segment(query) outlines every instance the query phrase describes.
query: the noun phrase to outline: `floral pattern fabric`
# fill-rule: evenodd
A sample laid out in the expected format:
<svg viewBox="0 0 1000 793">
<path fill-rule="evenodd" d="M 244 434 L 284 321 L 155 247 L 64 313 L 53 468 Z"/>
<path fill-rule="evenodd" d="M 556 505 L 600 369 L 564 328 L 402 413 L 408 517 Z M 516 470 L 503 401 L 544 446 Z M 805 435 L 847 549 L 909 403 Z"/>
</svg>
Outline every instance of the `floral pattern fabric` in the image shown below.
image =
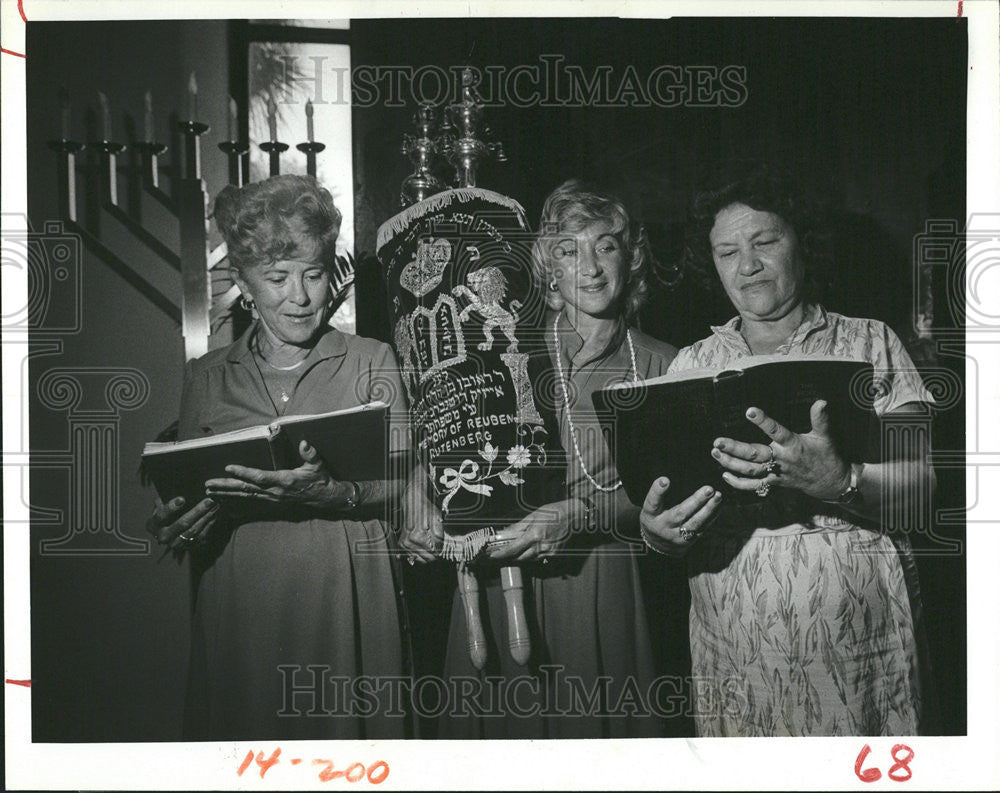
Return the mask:
<svg viewBox="0 0 1000 793">
<path fill-rule="evenodd" d="M 854 524 L 847 513 L 814 515 L 782 527 L 714 526 L 688 553 L 691 598 L 690 626 L 695 720 L 699 736 L 907 735 L 919 732 L 921 693 L 918 642 L 920 606 L 912 554 L 905 540 Z M 874 405 L 879 415 L 911 402 L 934 403 L 901 343 L 889 328 L 876 320 L 847 318 L 814 305 L 807 310 L 804 322 L 776 354 L 801 353 L 842 356 L 872 362 L 885 387 Z M 701 367 L 722 367 L 751 353 L 735 319 L 713 330 L 713 335 L 679 352 L 669 371 Z"/>
</svg>

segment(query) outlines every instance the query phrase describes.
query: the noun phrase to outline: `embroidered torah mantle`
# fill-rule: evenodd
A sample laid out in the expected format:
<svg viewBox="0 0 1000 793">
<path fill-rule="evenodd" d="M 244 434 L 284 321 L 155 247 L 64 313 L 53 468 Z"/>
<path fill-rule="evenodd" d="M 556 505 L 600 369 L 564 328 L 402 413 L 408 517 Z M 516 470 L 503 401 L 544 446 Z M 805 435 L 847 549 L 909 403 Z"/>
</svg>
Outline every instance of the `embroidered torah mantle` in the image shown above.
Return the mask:
<svg viewBox="0 0 1000 793">
<path fill-rule="evenodd" d="M 394 331 L 394 343 L 409 398 L 413 445 L 430 477 L 428 483 L 443 514 L 446 534 L 443 556 L 458 561 L 473 560 L 496 531 L 540 506 L 564 498 L 565 455 L 561 447 L 553 406 L 558 391 L 543 338 L 544 298 L 531 284 L 531 237 L 521 206 L 510 198 L 480 188 L 460 188 L 439 193 L 401 212 L 378 229 L 377 255 L 384 269 Z"/>
</svg>

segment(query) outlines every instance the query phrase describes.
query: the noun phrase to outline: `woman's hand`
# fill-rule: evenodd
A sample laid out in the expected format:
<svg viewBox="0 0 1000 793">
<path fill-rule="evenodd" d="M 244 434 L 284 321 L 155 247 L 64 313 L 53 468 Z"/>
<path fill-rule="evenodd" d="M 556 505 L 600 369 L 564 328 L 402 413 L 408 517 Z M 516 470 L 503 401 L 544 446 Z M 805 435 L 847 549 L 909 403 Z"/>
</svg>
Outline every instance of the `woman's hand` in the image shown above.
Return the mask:
<svg viewBox="0 0 1000 793">
<path fill-rule="evenodd" d="M 718 438 L 713 445 L 712 455 L 726 470 L 723 474 L 724 480 L 736 489 L 765 492 L 770 486 L 777 486 L 797 490 L 809 496 L 823 500 L 834 500 L 847 489 L 851 480 L 850 464 L 838 454 L 830 435 L 826 401 L 820 400 L 813 403 L 810 413 L 812 427 L 810 433 L 800 434 L 788 430 L 755 406 L 747 410 L 746 417 L 762 429 L 773 441 L 768 445 L 743 443 L 727 438 Z"/>
<path fill-rule="evenodd" d="M 643 538 L 650 547 L 661 553 L 672 556 L 683 555 L 704 530 L 717 511 L 722 501 L 721 493 L 708 486 L 702 487 L 682 502 L 669 509 L 664 506 L 665 496 L 670 484 L 669 478 L 661 477 L 653 482 L 646 496 L 640 515 L 640 527 Z"/>
<path fill-rule="evenodd" d="M 399 539 L 400 546 L 408 553 L 407 560 L 412 564 L 418 561 L 424 563 L 431 562 L 438 558 L 438 554 L 443 544 L 444 534 L 442 514 L 435 504 L 428 498 L 424 489 L 425 479 L 411 481 L 405 491 L 403 501 L 402 522 L 403 526 Z"/>
<path fill-rule="evenodd" d="M 208 495 L 214 498 L 239 498 L 276 503 L 291 504 L 327 510 L 347 509 L 354 489 L 349 483 L 333 480 L 315 448 L 303 440 L 298 448 L 304 463 L 297 468 L 279 471 L 268 471 L 236 465 L 227 466 L 226 470 L 232 478 L 220 478 L 208 480 L 205 484 Z"/>
<path fill-rule="evenodd" d="M 148 532 L 155 537 L 159 544 L 168 546 L 173 549 L 181 549 L 202 541 L 217 519 L 219 511 L 219 504 L 209 498 L 201 500 L 191 510 L 186 510 L 185 499 L 178 497 L 164 505 L 158 499 L 153 514 L 147 519 L 146 526 Z"/>
<path fill-rule="evenodd" d="M 576 503 L 572 499 L 549 504 L 533 511 L 516 523 L 496 533 L 487 548 L 489 558 L 497 561 L 508 560 L 514 562 L 543 561 L 556 554 L 566 543 L 570 536 L 572 516 L 585 513 L 585 508 L 574 508 Z"/>
</svg>

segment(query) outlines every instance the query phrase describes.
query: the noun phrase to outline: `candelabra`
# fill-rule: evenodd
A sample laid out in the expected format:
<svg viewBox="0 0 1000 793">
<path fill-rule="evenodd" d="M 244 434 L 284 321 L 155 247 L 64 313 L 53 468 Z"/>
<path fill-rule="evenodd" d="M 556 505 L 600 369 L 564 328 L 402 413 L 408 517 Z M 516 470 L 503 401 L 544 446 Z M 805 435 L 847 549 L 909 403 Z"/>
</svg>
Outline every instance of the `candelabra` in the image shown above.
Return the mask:
<svg viewBox="0 0 1000 793">
<path fill-rule="evenodd" d="M 197 84 L 193 73 L 188 83 L 187 119 L 176 124 L 183 142 L 176 153 L 182 155 L 182 167 L 165 192 L 160 189 L 160 159 L 168 147 L 155 140 L 154 108 L 151 92 L 146 93 L 144 105 L 144 138 L 130 145 L 138 154 L 142 181 L 135 183 L 139 191 L 128 189 L 129 207 L 119 205 L 118 160 L 126 145 L 113 141 L 111 102 L 103 92 L 98 92 L 102 122 L 98 140 L 85 143 L 70 138 L 70 94 L 60 90 L 61 137 L 47 143 L 56 156 L 59 211 L 69 230 L 80 236 L 87 248 L 153 304 L 182 326 L 187 359 L 206 353 L 214 315 L 228 309 L 239 292 L 234 287 L 221 296 L 214 307 L 208 272 L 226 258 L 224 246 L 208 252 L 207 206 L 208 198 L 201 167 L 201 137 L 210 130 L 209 125 L 198 120 Z M 181 275 L 180 302 L 163 291 L 143 273 L 145 258 L 135 259 L 118 254 L 110 242 L 121 239 L 120 227 Z M 237 140 L 237 104 L 230 98 L 227 138 L 217 146 L 228 158 L 229 182 L 241 188 L 249 180 L 244 164 L 249 145 Z M 270 139 L 259 146 L 269 154 L 271 176 L 280 174 L 280 155 L 291 147 L 277 140 L 276 107 L 272 101 L 267 108 Z M 317 155 L 327 147 L 314 139 L 312 105 L 306 103 L 308 141 L 295 147 L 306 155 L 308 174 L 317 176 Z M 78 159 L 84 149 L 96 153 L 94 164 L 86 163 L 82 181 L 89 199 L 82 223 L 78 218 Z M 180 252 L 163 242 L 159 233 L 164 223 L 177 222 Z M 153 197 L 160 205 L 158 217 L 162 222 L 153 224 L 144 218 L 143 196 Z"/>
</svg>

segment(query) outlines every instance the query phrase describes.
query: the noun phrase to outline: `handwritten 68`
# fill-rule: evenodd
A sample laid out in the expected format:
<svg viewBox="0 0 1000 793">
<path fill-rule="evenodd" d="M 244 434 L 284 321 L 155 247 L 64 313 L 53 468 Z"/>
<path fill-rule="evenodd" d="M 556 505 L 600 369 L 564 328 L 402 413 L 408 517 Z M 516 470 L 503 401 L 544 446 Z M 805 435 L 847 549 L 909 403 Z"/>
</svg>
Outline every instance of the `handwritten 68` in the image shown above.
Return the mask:
<svg viewBox="0 0 1000 793">
<path fill-rule="evenodd" d="M 358 762 L 352 763 L 342 770 L 336 769 L 332 760 L 317 758 L 310 761 L 313 766 L 323 766 L 318 775 L 319 781 L 326 782 L 341 778 L 352 783 L 365 779 L 372 784 L 381 784 L 389 776 L 389 766 L 385 761 L 379 760 L 368 766 Z M 280 762 L 281 747 L 274 750 L 266 760 L 262 751 L 257 752 L 256 757 L 251 749 L 237 770 L 237 775 L 241 777 L 254 761 L 259 768 L 259 776 L 263 779 L 268 770 Z M 305 761 L 297 756 L 287 761 L 292 765 L 298 765 Z"/>
<path fill-rule="evenodd" d="M 915 755 L 914 751 L 905 744 L 895 744 L 891 750 L 891 758 L 896 761 L 890 768 L 887 773 L 888 778 L 897 782 L 904 782 L 909 780 L 913 775 L 909 765 Z M 874 782 L 880 779 L 883 773 L 877 768 L 862 769 L 871 749 L 869 745 L 865 744 L 857 756 L 854 769 L 856 776 L 864 782 Z"/>
</svg>

